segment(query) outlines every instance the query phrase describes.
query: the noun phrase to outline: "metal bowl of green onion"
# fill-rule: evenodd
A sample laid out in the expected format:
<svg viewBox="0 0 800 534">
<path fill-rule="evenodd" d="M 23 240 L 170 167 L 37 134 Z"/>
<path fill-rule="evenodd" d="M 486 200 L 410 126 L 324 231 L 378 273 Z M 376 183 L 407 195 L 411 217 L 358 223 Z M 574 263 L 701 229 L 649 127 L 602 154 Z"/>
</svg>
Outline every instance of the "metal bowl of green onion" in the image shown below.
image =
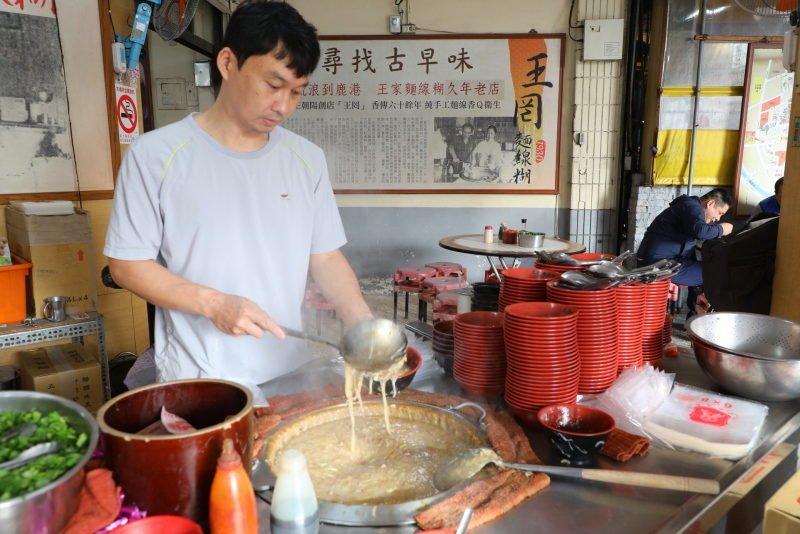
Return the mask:
<svg viewBox="0 0 800 534">
<path fill-rule="evenodd" d="M 0 440 L 0 462 L 15 458 L 22 450 L 38 443 L 53 441 L 61 442 L 61 449 L 55 453 L 35 459 L 23 466 L 6 470 L 0 469 L 0 526 L 3 533 L 59 532 L 77 508 L 84 477 L 83 468 L 91 457 L 97 444 L 99 432 L 95 419 L 85 408 L 69 400 L 49 394 L 29 391 L 1 391 L 0 396 L 0 436 L 24 423 L 32 423 L 36 427 L 29 436 L 24 435 Z"/>
</svg>

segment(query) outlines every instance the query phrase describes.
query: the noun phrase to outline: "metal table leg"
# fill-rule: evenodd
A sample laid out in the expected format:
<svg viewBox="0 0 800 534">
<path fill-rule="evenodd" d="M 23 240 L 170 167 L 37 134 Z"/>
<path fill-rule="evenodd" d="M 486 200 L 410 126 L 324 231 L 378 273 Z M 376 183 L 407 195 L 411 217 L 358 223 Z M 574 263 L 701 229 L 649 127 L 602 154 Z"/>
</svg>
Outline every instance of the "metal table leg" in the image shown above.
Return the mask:
<svg viewBox="0 0 800 534">
<path fill-rule="evenodd" d="M 486 256 L 487 259 L 493 272 L 500 282 L 501 278 L 498 270 L 493 261 L 491 256 Z M 501 261 L 502 263 L 502 258 Z"/>
</svg>

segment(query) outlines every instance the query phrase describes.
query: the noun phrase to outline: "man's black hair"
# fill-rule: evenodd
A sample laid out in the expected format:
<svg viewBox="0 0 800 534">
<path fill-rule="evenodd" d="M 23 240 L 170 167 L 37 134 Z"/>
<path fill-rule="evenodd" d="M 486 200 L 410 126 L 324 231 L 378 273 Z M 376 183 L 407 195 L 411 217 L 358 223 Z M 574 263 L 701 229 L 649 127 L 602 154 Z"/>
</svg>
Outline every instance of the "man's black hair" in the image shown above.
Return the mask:
<svg viewBox="0 0 800 534">
<path fill-rule="evenodd" d="M 783 184 L 783 182 L 784 178 L 782 177 L 775 182 L 774 187 L 774 191 L 776 195 L 781 189 Z"/>
<path fill-rule="evenodd" d="M 315 27 L 307 22 L 294 7 L 282 2 L 259 0 L 251 0 L 240 5 L 232 14 L 220 48 L 228 47 L 232 50 L 241 69 L 248 57 L 270 53 L 279 60 L 288 59 L 288 66 L 299 77 L 308 76 L 315 70 L 320 56 L 320 47 Z M 221 83 L 221 76 L 216 66 L 216 62 L 212 62 L 213 67 L 212 71 L 214 85 L 218 88 Z"/>
<path fill-rule="evenodd" d="M 705 201 L 710 199 L 714 200 L 716 204 L 723 204 L 729 207 L 733 205 L 733 199 L 730 193 L 727 189 L 721 188 L 714 188 L 706 193 L 701 197 L 701 201 Z"/>
</svg>

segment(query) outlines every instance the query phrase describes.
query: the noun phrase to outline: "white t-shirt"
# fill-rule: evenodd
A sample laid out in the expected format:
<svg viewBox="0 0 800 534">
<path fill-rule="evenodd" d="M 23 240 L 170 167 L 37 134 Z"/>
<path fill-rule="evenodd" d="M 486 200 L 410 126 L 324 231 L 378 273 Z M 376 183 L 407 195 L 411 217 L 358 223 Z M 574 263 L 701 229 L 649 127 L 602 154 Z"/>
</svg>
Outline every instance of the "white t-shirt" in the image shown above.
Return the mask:
<svg viewBox="0 0 800 534">
<path fill-rule="evenodd" d="M 492 170 L 499 168 L 503 161 L 501 146 L 497 141 L 487 139 L 480 142 L 473 151 L 473 165 L 478 166 L 484 166 Z"/>
<path fill-rule="evenodd" d="M 230 294 L 243 296 L 255 302 L 280 324 L 295 328 L 301 328 L 301 308 L 311 254 L 324 253 L 341 247 L 346 240 L 328 176 L 326 160 L 321 149 L 305 139 L 282 128 L 273 129 L 266 145 L 255 152 L 241 153 L 226 148 L 201 129 L 190 115 L 181 121 L 141 136 L 127 149 L 118 178 L 104 252 L 106 256 L 121 260 L 154 260 L 188 280 Z M 257 385 L 296 368 L 310 359 L 304 344 L 293 339 L 281 341 L 266 333 L 262 338 L 226 335 L 202 316 L 157 308 L 155 331 L 155 356 L 159 380 L 190 378 L 225 378 L 248 386 L 258 395 Z"/>
</svg>

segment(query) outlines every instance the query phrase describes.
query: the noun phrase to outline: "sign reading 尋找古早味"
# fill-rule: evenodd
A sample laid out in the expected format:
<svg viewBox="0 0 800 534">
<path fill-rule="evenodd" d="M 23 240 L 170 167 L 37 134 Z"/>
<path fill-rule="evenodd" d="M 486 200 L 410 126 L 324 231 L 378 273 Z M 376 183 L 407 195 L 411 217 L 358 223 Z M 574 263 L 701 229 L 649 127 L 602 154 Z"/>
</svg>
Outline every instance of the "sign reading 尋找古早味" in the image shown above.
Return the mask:
<svg viewBox="0 0 800 534">
<path fill-rule="evenodd" d="M 295 113 L 285 122 L 286 127 L 316 143 L 325 151 L 332 183 L 336 192 L 445 192 L 556 193 L 558 189 L 561 89 L 564 35 L 521 35 L 484 36 L 416 36 L 411 38 L 355 37 L 321 38 L 321 61 L 311 77 Z"/>
</svg>

